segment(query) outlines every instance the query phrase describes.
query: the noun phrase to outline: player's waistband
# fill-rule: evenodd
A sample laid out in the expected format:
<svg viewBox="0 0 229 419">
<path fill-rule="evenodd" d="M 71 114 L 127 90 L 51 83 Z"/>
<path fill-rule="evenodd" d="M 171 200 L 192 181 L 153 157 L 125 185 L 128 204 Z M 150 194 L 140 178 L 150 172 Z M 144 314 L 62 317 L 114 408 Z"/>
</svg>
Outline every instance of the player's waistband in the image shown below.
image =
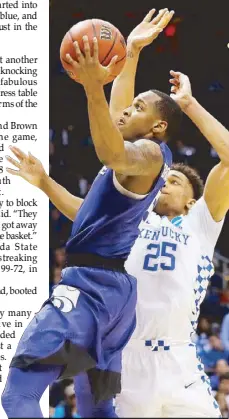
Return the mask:
<svg viewBox="0 0 229 419">
<path fill-rule="evenodd" d="M 128 347 L 143 348 L 147 348 L 147 346 L 150 350 L 155 352 L 160 351 L 168 351 L 172 348 L 170 347 L 188 345 L 193 347 L 196 345 L 189 340 L 174 340 L 166 338 L 164 339 L 147 340 L 141 339 L 130 339 L 130 340 L 127 345 Z"/>
<path fill-rule="evenodd" d="M 127 273 L 124 266 L 125 262 L 125 259 L 117 258 L 111 259 L 113 258 L 106 258 L 99 255 L 87 253 L 75 253 L 73 254 L 67 254 L 66 263 L 66 267 L 74 267 L 72 266 L 82 267 L 99 268 L 108 270 L 112 270 L 120 272 Z"/>
</svg>

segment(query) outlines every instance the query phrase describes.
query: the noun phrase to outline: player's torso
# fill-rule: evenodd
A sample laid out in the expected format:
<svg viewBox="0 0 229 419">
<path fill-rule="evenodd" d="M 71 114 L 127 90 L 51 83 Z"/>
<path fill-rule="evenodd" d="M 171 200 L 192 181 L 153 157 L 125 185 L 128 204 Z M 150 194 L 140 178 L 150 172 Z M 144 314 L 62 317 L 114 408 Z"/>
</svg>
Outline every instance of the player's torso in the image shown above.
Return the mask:
<svg viewBox="0 0 229 419">
<path fill-rule="evenodd" d="M 198 313 L 200 301 L 204 298 L 208 281 L 210 262 L 204 258 L 204 251 L 201 247 L 201 239 L 191 228 L 186 221 L 186 217 L 178 217 L 171 222 L 165 217 L 160 217 L 153 213 L 148 218 L 148 222 L 142 222 L 139 227 L 140 232 L 126 263 L 127 271 L 137 278 L 138 289 L 137 312 L 137 325 L 132 338 L 151 339 L 170 338 L 174 340 L 188 340 L 193 329 Z"/>
<path fill-rule="evenodd" d="M 145 196 L 139 196 L 125 190 L 118 182 L 112 170 L 105 167 L 100 171 L 93 184 L 78 213 L 74 222 L 71 237 L 67 244 L 67 251 L 70 253 L 78 252 L 79 253 L 96 253 L 105 257 L 112 257 L 127 258 L 131 248 L 138 234 L 138 226 L 142 218 L 150 205 L 156 198 L 166 179 L 171 162 L 171 152 L 164 143 L 161 147 L 164 154 L 164 164 L 160 175 L 150 193 Z"/>
</svg>

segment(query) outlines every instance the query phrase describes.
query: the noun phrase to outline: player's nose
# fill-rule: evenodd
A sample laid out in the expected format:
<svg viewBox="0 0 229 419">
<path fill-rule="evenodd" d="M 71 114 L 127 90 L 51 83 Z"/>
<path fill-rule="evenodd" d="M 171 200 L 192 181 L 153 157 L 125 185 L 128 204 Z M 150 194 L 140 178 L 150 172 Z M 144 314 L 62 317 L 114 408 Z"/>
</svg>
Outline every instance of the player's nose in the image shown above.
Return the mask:
<svg viewBox="0 0 229 419">
<path fill-rule="evenodd" d="M 131 108 L 128 108 L 124 110 L 123 113 L 124 116 L 130 117 L 131 113 Z"/>
<path fill-rule="evenodd" d="M 166 182 L 162 188 L 163 189 L 161 189 L 163 193 L 168 193 L 168 183 Z"/>
</svg>

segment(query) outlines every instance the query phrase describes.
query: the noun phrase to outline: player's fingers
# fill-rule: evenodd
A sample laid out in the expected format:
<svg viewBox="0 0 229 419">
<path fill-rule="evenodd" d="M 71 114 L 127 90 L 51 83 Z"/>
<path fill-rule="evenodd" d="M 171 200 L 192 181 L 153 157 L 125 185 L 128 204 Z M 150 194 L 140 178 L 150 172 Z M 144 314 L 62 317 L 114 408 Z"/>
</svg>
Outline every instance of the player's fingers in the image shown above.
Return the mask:
<svg viewBox="0 0 229 419">
<path fill-rule="evenodd" d="M 143 20 L 145 22 L 150 22 L 156 10 L 157 9 L 153 9 L 149 11 Z"/>
<path fill-rule="evenodd" d="M 66 53 L 65 60 L 66 62 L 72 66 L 76 66 L 79 64 L 74 60 L 73 59 L 69 53 L 67 55 Z"/>
<path fill-rule="evenodd" d="M 84 61 L 84 57 L 80 49 L 79 45 L 77 41 L 73 41 L 75 42 L 73 43 L 77 59 L 77 60 L 81 65 Z"/>
<path fill-rule="evenodd" d="M 166 7 L 165 9 L 161 9 L 158 14 L 152 21 L 151 23 L 155 25 L 158 24 L 158 23 L 161 19 L 163 15 L 167 12 L 168 9 Z"/>
<path fill-rule="evenodd" d="M 88 36 L 84 35 L 86 36 L 83 36 L 84 50 L 84 54 L 87 62 L 90 62 L 91 60 L 91 54 L 90 47 L 88 39 Z"/>
<path fill-rule="evenodd" d="M 169 81 L 170 83 L 175 85 L 178 86 L 179 85 L 179 81 L 180 80 L 176 79 L 172 78 L 174 79 L 169 79 Z"/>
<path fill-rule="evenodd" d="M 182 73 L 173 71 L 174 70 L 170 70 L 170 73 L 173 77 L 178 78 L 180 77 Z"/>
<path fill-rule="evenodd" d="M 107 67 L 109 70 L 109 72 L 113 72 L 112 71 L 118 59 L 118 55 L 115 55 L 111 60 L 108 66 Z"/>
<path fill-rule="evenodd" d="M 149 31 L 149 36 L 152 37 L 152 40 L 156 38 L 163 30 L 163 29 L 158 27 L 154 27 L 150 33 Z"/>
<path fill-rule="evenodd" d="M 6 171 L 11 174 L 13 175 L 20 176 L 20 174 L 19 170 L 15 170 L 8 168 L 6 168 Z"/>
<path fill-rule="evenodd" d="M 27 158 L 27 155 L 18 148 L 14 146 L 9 146 L 9 148 L 13 154 L 17 157 L 19 161 L 21 161 L 26 158 Z"/>
<path fill-rule="evenodd" d="M 113 73 L 112 72 L 114 69 L 116 63 L 118 59 L 118 55 L 115 55 L 111 60 L 108 66 L 107 67 L 108 71 L 109 69 L 109 73 Z"/>
<path fill-rule="evenodd" d="M 159 27 L 164 29 L 166 27 L 173 17 L 175 12 L 174 11 L 174 10 L 170 11 L 166 11 L 164 15 L 162 17 L 158 23 L 158 25 Z"/>
<path fill-rule="evenodd" d="M 12 164 L 19 169 L 20 169 L 21 166 L 20 163 L 11 157 L 7 155 L 6 158 L 6 160 Z"/>
<path fill-rule="evenodd" d="M 178 91 L 178 87 L 174 86 L 171 87 L 171 92 L 176 93 Z"/>
<path fill-rule="evenodd" d="M 28 151 L 29 161 L 35 164 L 37 160 L 35 157 L 35 156 L 32 155 L 30 151 L 29 153 Z"/>
<path fill-rule="evenodd" d="M 99 55 L 98 48 L 98 41 L 96 37 L 94 37 L 93 40 L 93 57 L 94 61 L 96 61 L 97 63 L 98 59 L 98 53 Z"/>
<path fill-rule="evenodd" d="M 170 96 L 175 102 L 177 98 L 176 94 L 170 94 Z"/>
<path fill-rule="evenodd" d="M 189 86 L 190 88 L 190 81 L 188 76 L 184 74 L 179 72 L 175 72 L 172 70 L 171 69 L 170 74 L 179 82 L 180 86 L 187 86 L 185 87 Z"/>
</svg>

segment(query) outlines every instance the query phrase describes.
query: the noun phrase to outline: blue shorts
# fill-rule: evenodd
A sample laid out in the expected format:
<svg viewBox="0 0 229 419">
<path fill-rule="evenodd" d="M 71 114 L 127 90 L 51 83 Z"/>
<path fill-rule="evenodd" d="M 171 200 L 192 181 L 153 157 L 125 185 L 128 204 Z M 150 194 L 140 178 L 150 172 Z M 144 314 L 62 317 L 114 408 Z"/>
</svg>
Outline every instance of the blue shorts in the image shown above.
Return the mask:
<svg viewBox="0 0 229 419">
<path fill-rule="evenodd" d="M 128 274 L 98 268 L 78 267 L 68 267 L 62 271 L 62 277 L 60 283 L 55 287 L 51 296 L 43 305 L 41 309 L 34 317 L 24 332 L 20 340 L 14 357 L 11 362 L 12 367 L 27 369 L 34 364 L 47 365 L 62 365 L 63 369 L 60 378 L 72 377 L 83 371 L 90 371 L 91 385 L 98 388 L 98 381 L 113 383 L 111 387 L 116 388 L 110 392 L 115 393 L 120 391 L 121 352 L 127 343 L 133 332 L 136 324 L 135 310 L 137 293 L 136 288 L 136 279 Z"/>
</svg>

